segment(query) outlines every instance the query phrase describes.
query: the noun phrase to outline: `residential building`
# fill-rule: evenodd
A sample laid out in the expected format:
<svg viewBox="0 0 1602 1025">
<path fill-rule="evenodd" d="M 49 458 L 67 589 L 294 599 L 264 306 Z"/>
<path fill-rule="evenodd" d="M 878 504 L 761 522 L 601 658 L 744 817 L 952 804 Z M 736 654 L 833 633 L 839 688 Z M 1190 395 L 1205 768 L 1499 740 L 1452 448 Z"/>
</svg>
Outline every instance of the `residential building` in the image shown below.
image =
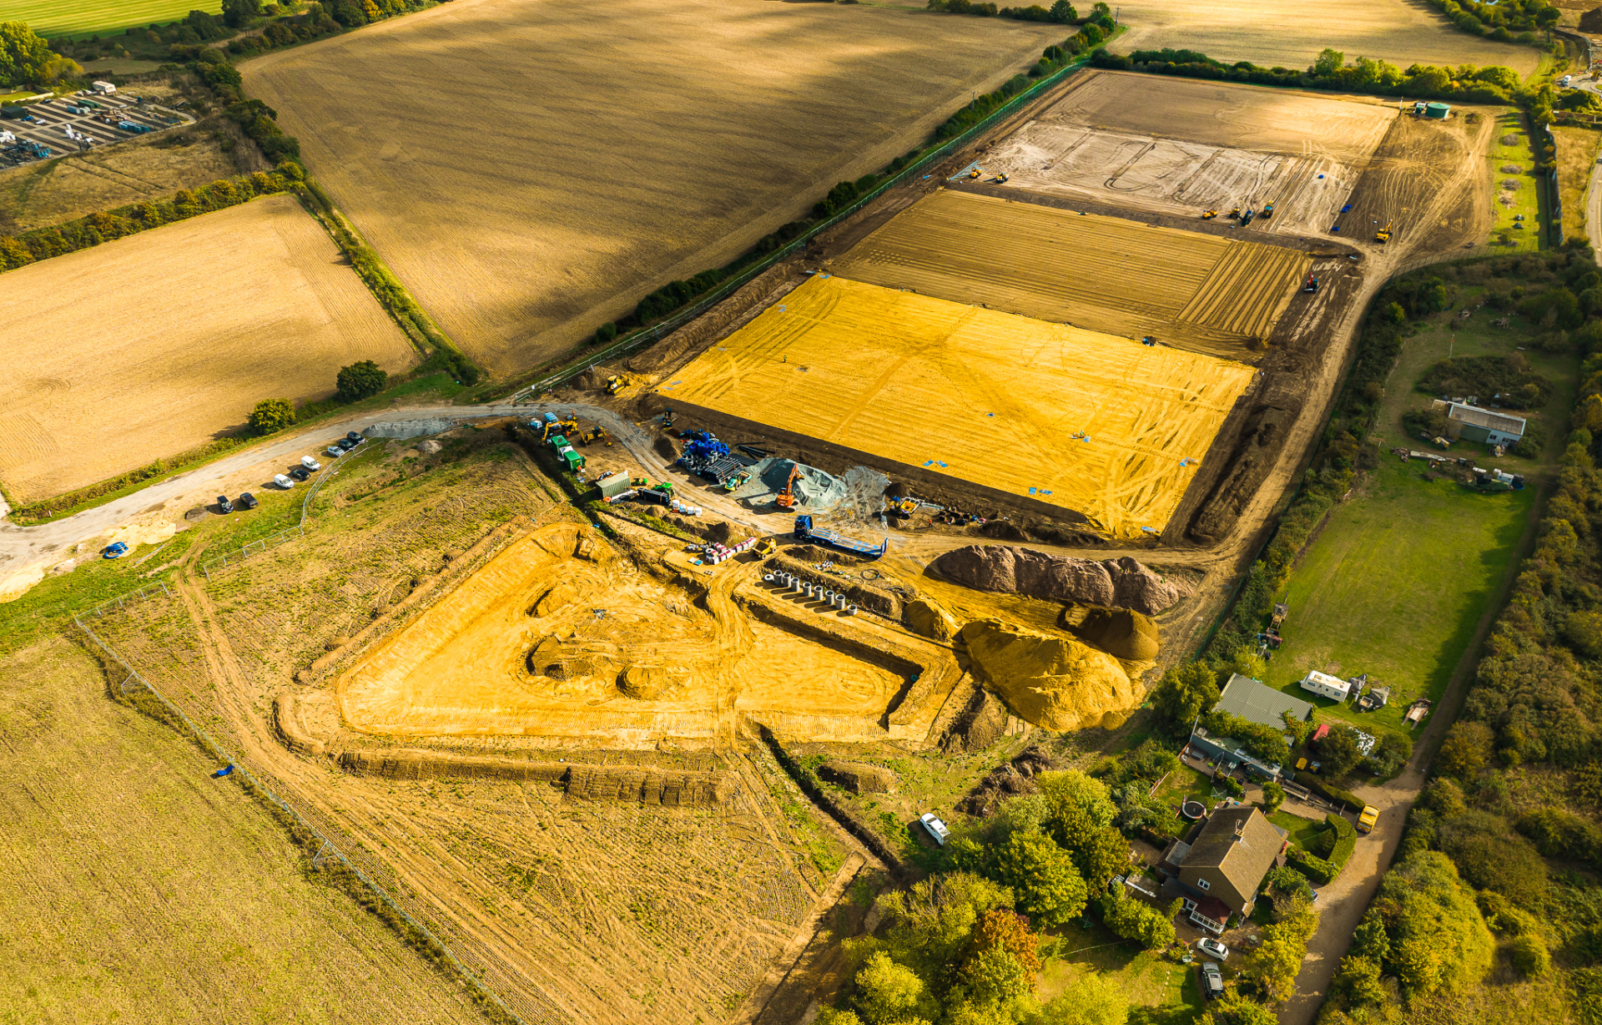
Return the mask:
<svg viewBox="0 0 1602 1025">
<path fill-rule="evenodd" d="M 1286 832 L 1269 821 L 1256 807 L 1240 806 L 1215 809 L 1185 840 L 1176 840 L 1165 850 L 1158 870 L 1168 877 L 1162 891 L 1165 898 L 1181 897 L 1185 913 L 1193 923 L 1216 935 L 1224 933 L 1230 915 L 1250 916 L 1266 874 L 1282 861 L 1288 842 Z"/>
<path fill-rule="evenodd" d="M 1447 402 L 1447 417 L 1451 422 L 1457 438 L 1467 441 L 1499 446 L 1509 446 L 1521 440 L 1526 430 L 1526 419 L 1458 402 Z"/>
<path fill-rule="evenodd" d="M 1286 712 L 1299 721 L 1306 721 L 1312 715 L 1313 705 L 1238 674 L 1231 674 L 1214 709 L 1260 725 L 1284 728 Z M 1264 779 L 1276 778 L 1282 771 L 1280 764 L 1254 757 L 1238 739 L 1215 734 L 1197 723 L 1185 751 L 1215 764 L 1221 773 L 1228 774 L 1242 767 L 1252 776 Z"/>
</svg>

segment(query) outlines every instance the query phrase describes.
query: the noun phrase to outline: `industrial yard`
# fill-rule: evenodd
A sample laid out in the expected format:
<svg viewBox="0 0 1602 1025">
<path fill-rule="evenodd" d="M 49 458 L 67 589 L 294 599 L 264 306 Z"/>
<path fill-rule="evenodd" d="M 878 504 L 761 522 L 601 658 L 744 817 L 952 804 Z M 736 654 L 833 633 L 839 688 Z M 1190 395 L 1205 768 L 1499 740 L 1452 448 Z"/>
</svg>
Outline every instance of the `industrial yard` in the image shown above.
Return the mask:
<svg viewBox="0 0 1602 1025">
<path fill-rule="evenodd" d="M 0 123 L 0 170 L 105 146 L 193 123 L 193 119 L 175 110 L 131 96 L 118 95 L 113 87 L 109 91 L 89 90 L 86 94 L 56 97 L 25 105 L 6 105 Z"/>
<path fill-rule="evenodd" d="M 14 501 L 53 496 L 197 447 L 243 425 L 253 405 L 265 397 L 312 399 L 331 395 L 338 368 L 360 359 L 373 359 L 394 372 L 414 365 L 416 353 L 354 273 L 340 263 L 336 245 L 292 196 L 271 196 L 0 274 L 0 304 L 28 311 L 29 330 L 12 341 L 13 371 L 0 384 L 0 479 Z M 118 425 L 115 443 L 108 443 L 103 432 L 111 409 Z"/>
</svg>

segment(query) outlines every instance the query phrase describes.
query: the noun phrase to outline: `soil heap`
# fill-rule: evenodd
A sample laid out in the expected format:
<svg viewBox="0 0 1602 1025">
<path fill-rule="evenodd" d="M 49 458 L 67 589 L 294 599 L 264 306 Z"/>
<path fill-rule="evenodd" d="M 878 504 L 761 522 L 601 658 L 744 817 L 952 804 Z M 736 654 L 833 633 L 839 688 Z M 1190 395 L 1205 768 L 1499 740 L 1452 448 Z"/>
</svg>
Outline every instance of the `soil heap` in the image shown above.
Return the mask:
<svg viewBox="0 0 1602 1025">
<path fill-rule="evenodd" d="M 937 604 L 925 598 L 917 598 L 906 603 L 903 609 L 903 622 L 910 630 L 919 635 L 943 642 L 952 640 L 958 629 L 957 624 L 953 617 Z"/>
<path fill-rule="evenodd" d="M 1020 547 L 992 545 L 972 545 L 946 552 L 931 563 L 930 568 L 947 579 L 979 590 L 1020 594 L 1030 597 L 1133 610 L 1146 615 L 1155 615 L 1189 595 L 1189 589 L 1176 581 L 1166 580 L 1130 557 L 1104 561 L 1059 557 Z"/>
<path fill-rule="evenodd" d="M 1113 726 L 1142 700 L 1143 690 L 1131 681 L 1114 657 L 1074 639 L 1054 637 L 987 619 L 968 623 L 959 634 L 977 671 L 1019 717 L 1044 728 L 1065 731 L 1101 725 Z"/>
<path fill-rule="evenodd" d="M 1157 625 L 1149 618 L 1137 612 L 1098 610 L 1092 611 L 1080 625 L 1072 630 L 1080 639 L 1101 650 L 1126 661 L 1148 661 L 1156 659 L 1159 651 L 1159 631 Z"/>
<path fill-rule="evenodd" d="M 817 770 L 820 778 L 844 787 L 854 793 L 890 793 L 895 791 L 896 776 L 891 770 L 877 766 L 841 760 L 830 760 L 821 764 Z"/>
</svg>

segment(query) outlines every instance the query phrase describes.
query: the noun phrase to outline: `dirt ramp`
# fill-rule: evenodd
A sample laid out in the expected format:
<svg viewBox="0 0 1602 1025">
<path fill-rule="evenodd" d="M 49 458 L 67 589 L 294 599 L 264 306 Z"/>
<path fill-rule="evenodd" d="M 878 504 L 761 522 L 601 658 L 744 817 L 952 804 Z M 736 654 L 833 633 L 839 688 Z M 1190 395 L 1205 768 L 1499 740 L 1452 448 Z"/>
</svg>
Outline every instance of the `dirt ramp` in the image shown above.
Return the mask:
<svg viewBox="0 0 1602 1025">
<path fill-rule="evenodd" d="M 567 783 L 568 797 L 589 800 L 607 800 L 670 806 L 706 805 L 720 803 L 732 790 L 732 785 L 722 773 L 680 772 L 666 773 L 634 768 L 614 766 L 574 766 Z"/>
<path fill-rule="evenodd" d="M 1051 636 L 1001 624 L 998 620 L 980 620 L 966 625 L 960 633 L 975 668 L 1018 716 L 1037 726 L 1060 731 L 1114 724 L 1140 703 L 1142 691 L 1121 668 L 1116 659 L 1077 640 Z"/>
<path fill-rule="evenodd" d="M 1155 615 L 1189 595 L 1190 591 L 1184 584 L 1163 578 L 1131 557 L 1102 561 L 1053 556 L 1027 548 L 993 545 L 973 545 L 948 551 L 932 562 L 929 568 L 941 576 L 977 590 L 1018 594 L 1038 598 L 1137 611 L 1145 615 Z"/>
<path fill-rule="evenodd" d="M 1229 457 L 1228 468 L 1205 500 L 1187 532 L 1192 540 L 1207 544 L 1215 543 L 1233 528 L 1245 506 L 1255 494 L 1276 463 L 1295 416 L 1294 411 L 1264 404 L 1250 413 L 1234 450 Z"/>
</svg>

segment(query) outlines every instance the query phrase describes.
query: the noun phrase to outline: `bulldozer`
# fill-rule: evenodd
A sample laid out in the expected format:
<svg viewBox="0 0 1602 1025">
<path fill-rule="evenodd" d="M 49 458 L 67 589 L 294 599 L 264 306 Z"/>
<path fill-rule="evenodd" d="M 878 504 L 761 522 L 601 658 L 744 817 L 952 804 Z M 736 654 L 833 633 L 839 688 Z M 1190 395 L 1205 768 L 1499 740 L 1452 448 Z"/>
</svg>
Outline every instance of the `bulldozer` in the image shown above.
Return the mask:
<svg viewBox="0 0 1602 1025">
<path fill-rule="evenodd" d="M 775 501 L 780 508 L 788 510 L 795 506 L 794 484 L 799 472 L 799 464 L 792 461 L 792 466 L 790 474 L 784 487 L 777 495 Z"/>
<path fill-rule="evenodd" d="M 1385 227 L 1378 230 L 1374 237 L 1375 241 L 1382 244 L 1387 243 L 1391 238 L 1393 227 L 1393 222 L 1388 222 Z"/>
<path fill-rule="evenodd" d="M 586 446 L 592 442 L 604 442 L 607 447 L 611 447 L 612 440 L 602 426 L 597 425 L 588 431 L 581 433 L 579 439 L 580 444 Z"/>
<path fill-rule="evenodd" d="M 1215 219 L 1218 215 L 1216 209 L 1208 209 L 1202 213 L 1201 218 L 1207 220 Z"/>
<path fill-rule="evenodd" d="M 619 390 L 627 383 L 622 375 L 613 375 L 606 380 L 606 393 L 609 395 L 616 395 Z"/>
</svg>

